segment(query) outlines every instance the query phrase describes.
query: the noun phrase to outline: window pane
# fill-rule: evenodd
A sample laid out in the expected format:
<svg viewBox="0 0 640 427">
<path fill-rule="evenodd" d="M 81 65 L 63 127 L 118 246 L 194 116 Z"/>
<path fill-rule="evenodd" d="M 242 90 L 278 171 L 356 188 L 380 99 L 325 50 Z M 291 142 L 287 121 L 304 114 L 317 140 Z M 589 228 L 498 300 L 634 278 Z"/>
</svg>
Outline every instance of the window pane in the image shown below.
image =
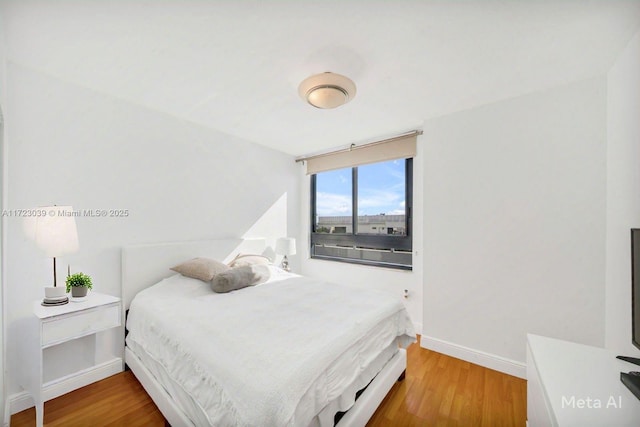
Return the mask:
<svg viewBox="0 0 640 427">
<path fill-rule="evenodd" d="M 316 174 L 316 210 L 315 227 L 316 233 L 347 234 L 352 234 L 352 216 L 353 212 L 352 207 L 352 168 L 346 168 L 333 171 L 324 172 Z"/>
<path fill-rule="evenodd" d="M 406 163 L 404 159 L 396 160 L 371 164 L 358 167 L 358 234 L 368 234 L 406 236 L 405 205 L 406 185 L 405 171 Z"/>
</svg>

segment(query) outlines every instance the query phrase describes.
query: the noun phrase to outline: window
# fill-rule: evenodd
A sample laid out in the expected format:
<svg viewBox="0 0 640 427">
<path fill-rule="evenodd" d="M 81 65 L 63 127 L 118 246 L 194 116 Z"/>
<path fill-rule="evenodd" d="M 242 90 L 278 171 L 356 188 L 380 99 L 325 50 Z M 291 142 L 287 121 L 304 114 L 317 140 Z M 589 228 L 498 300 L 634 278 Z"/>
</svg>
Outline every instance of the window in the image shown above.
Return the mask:
<svg viewBox="0 0 640 427">
<path fill-rule="evenodd" d="M 387 161 L 317 173 L 311 176 L 311 257 L 316 258 L 404 269 L 412 269 L 412 245 L 411 224 L 412 202 L 412 158 Z"/>
</svg>

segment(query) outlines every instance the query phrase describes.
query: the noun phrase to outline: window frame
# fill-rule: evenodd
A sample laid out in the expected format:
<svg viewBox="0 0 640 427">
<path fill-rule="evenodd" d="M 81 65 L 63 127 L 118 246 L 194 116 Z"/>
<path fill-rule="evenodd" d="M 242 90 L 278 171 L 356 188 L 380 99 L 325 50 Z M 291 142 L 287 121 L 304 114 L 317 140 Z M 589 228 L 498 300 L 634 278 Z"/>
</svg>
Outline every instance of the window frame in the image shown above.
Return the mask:
<svg viewBox="0 0 640 427">
<path fill-rule="evenodd" d="M 380 250 L 402 251 L 413 253 L 412 240 L 413 230 L 412 226 L 413 212 L 413 158 L 405 158 L 405 223 L 406 235 L 402 236 L 383 234 L 358 234 L 358 166 L 352 167 L 352 233 L 348 234 L 316 233 L 316 189 L 316 173 L 310 176 L 310 257 L 314 259 L 322 259 L 334 261 L 383 267 L 405 270 L 412 270 L 412 265 L 400 264 L 380 261 L 366 260 L 344 257 L 324 255 L 318 255 L 314 253 L 314 245 L 319 244 L 357 248 L 363 247 Z"/>
</svg>

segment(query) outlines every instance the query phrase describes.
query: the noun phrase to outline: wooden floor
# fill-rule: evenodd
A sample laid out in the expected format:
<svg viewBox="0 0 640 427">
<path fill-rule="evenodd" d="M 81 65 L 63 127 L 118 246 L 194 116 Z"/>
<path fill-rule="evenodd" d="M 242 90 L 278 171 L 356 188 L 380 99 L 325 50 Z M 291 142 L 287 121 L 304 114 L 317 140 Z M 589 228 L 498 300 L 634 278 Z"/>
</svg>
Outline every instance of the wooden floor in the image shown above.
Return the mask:
<svg viewBox="0 0 640 427">
<path fill-rule="evenodd" d="M 417 343 L 408 348 L 408 355 L 406 377 L 404 381 L 396 383 L 366 426 L 368 427 L 411 426 L 508 427 L 524 427 L 526 423 L 526 380 L 508 375 L 422 348 Z"/>
<path fill-rule="evenodd" d="M 370 421 L 367 427 L 410 426 L 449 426 L 474 427 L 525 426 L 526 414 L 526 381 L 421 348 L 416 343 L 408 349 L 408 366 L 405 380 L 396 384 L 387 396 Z M 164 427 L 165 420 L 142 387 L 129 370 L 45 403 L 45 426 L 93 427 L 108 426 L 137 426 Z M 11 416 L 11 427 L 35 426 L 35 413 L 33 408 Z"/>
</svg>

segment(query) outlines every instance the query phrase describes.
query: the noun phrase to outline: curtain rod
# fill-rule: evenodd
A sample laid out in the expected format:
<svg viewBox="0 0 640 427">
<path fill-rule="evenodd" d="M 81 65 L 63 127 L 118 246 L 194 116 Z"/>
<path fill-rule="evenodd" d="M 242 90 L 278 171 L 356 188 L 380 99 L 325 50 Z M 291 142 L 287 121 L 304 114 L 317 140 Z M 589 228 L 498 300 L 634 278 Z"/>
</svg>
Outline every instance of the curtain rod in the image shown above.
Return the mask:
<svg viewBox="0 0 640 427">
<path fill-rule="evenodd" d="M 356 146 L 357 145 L 353 144 L 348 148 L 341 149 L 324 153 L 304 157 L 296 158 L 295 162 L 302 162 L 313 159 L 333 155 L 339 153 L 346 152 L 369 147 L 393 141 L 411 136 L 417 136 L 423 134 L 423 130 L 416 130 L 409 132 L 386 139 L 364 144 Z"/>
</svg>

